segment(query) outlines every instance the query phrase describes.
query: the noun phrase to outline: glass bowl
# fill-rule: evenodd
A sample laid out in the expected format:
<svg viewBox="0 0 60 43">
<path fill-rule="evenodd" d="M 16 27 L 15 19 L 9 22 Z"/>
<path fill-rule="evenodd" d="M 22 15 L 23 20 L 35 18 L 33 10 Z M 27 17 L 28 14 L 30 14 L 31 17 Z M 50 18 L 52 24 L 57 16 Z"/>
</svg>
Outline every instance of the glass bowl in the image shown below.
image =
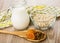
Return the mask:
<svg viewBox="0 0 60 43">
<path fill-rule="evenodd" d="M 42 6 L 34 6 L 29 10 L 28 11 L 28 12 L 32 22 L 36 28 L 43 30 L 45 30 L 49 28 L 49 27 L 53 27 L 55 23 L 56 19 L 56 12 L 54 7 Z"/>
</svg>

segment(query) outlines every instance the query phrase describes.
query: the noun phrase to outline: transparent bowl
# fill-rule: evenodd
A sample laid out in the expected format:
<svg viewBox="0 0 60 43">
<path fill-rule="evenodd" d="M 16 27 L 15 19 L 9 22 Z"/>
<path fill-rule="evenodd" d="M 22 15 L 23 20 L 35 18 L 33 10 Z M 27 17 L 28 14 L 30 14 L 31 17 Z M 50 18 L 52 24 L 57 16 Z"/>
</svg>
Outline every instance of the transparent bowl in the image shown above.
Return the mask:
<svg viewBox="0 0 60 43">
<path fill-rule="evenodd" d="M 30 15 L 31 20 L 35 27 L 39 29 L 44 30 L 48 29 L 49 27 L 53 27 L 55 23 L 56 19 L 56 12 L 54 8 L 55 7 L 50 7 L 44 6 L 46 7 L 42 6 L 34 6 L 30 9 L 29 13 L 29 17 Z"/>
</svg>

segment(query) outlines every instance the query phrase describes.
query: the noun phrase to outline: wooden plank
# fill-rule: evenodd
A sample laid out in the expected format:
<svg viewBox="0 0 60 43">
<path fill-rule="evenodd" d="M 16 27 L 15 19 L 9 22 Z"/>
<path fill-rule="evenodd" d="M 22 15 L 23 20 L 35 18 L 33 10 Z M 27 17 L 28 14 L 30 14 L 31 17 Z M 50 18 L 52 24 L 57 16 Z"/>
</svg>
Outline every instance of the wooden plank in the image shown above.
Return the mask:
<svg viewBox="0 0 60 43">
<path fill-rule="evenodd" d="M 53 28 L 49 29 L 43 32 L 46 32 L 47 34 L 47 39 L 41 42 L 38 43 L 60 43 L 60 20 L 57 20 Z M 28 41 L 24 39 L 13 35 L 1 34 L 0 35 L 0 43 L 34 43 L 29 41 Z M 10 28 L 5 28 L 4 30 L 10 31 L 14 31 L 14 28 L 12 27 L 8 27 Z"/>
</svg>

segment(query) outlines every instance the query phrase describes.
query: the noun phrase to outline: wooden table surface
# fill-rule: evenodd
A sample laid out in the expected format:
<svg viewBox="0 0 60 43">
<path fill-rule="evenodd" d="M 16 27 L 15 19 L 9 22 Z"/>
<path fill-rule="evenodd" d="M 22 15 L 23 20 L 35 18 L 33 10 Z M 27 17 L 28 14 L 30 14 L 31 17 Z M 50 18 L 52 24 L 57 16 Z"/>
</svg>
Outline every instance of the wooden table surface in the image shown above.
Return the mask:
<svg viewBox="0 0 60 43">
<path fill-rule="evenodd" d="M 47 33 L 47 39 L 41 42 L 38 43 L 60 43 L 60 20 L 57 20 L 55 24 L 53 29 L 49 29 L 49 30 L 45 31 Z M 30 42 L 22 38 L 13 35 L 7 35 L 7 34 L 0 34 L 0 43 L 33 43 L 33 42 Z M 0 10 L 2 10 L 8 8 L 9 6 L 11 7 L 12 5 L 14 5 L 14 0 L 0 0 Z M 60 0 L 55 0 L 53 1 L 53 0 L 51 1 L 51 0 L 49 0 L 47 1 L 47 0 L 46 1 L 43 0 L 44 4 L 51 5 L 51 3 L 52 3 L 53 6 L 57 6 L 60 7 L 60 4 L 59 3 L 60 3 Z M 7 31 L 14 31 L 15 29 L 13 27 L 5 28 L 4 30 L 7 30 Z M 29 5 L 30 5 L 31 3 L 30 1 L 32 1 L 32 0 L 29 0 L 29 1 L 27 0 Z M 42 0 L 39 1 L 39 4 L 40 2 L 43 3 L 41 2 Z M 21 1 L 19 0 L 18 2 Z M 15 4 L 17 3 L 15 2 Z M 12 2 L 13 4 L 11 4 Z M 50 2 L 52 2 L 50 3 Z M 34 0 L 35 1 L 35 0 Z M 56 3 L 55 2 L 56 2 Z M 6 6 L 7 5 L 7 6 Z M 10 5 L 11 5 L 11 6 Z"/>
<path fill-rule="evenodd" d="M 38 43 L 60 43 L 60 20 L 58 19 L 55 24 L 54 27 L 54 28 L 46 30 L 45 32 L 47 33 L 47 39 L 41 42 Z M 24 39 L 13 35 L 1 34 L 0 35 L 0 43 L 34 43 L 29 41 L 28 41 Z M 5 28 L 5 30 L 9 31 L 13 31 L 16 30 L 12 27 L 8 27 L 10 28 Z"/>
</svg>

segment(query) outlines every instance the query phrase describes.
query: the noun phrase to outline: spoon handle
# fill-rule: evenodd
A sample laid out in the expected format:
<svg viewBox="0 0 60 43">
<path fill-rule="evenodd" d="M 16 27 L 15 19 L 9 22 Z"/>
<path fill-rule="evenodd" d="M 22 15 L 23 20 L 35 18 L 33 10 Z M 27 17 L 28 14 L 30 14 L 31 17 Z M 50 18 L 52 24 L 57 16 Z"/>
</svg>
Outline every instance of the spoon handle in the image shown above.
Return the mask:
<svg viewBox="0 0 60 43">
<path fill-rule="evenodd" d="M 15 32 L 6 31 L 4 30 L 0 30 L 0 33 L 8 34 L 12 34 L 15 35 Z"/>
<path fill-rule="evenodd" d="M 18 37 L 26 37 L 26 36 L 25 32 L 21 31 L 16 31 L 12 32 L 3 30 L 0 30 L 0 33 L 8 34 L 20 36 Z"/>
</svg>

